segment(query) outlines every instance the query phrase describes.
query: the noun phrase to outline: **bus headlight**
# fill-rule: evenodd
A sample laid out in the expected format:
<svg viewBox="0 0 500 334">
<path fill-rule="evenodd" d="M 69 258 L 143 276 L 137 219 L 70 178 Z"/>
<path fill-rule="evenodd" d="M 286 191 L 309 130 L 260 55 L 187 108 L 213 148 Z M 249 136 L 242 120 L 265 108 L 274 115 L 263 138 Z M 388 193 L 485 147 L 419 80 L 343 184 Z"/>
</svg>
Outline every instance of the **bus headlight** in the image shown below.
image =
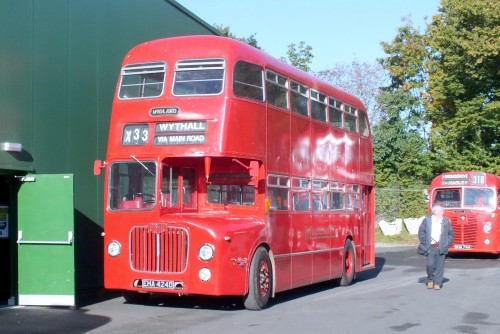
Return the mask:
<svg viewBox="0 0 500 334">
<path fill-rule="evenodd" d="M 201 268 L 199 272 L 199 276 L 200 280 L 204 281 L 205 282 L 211 279 L 211 273 L 210 269 L 206 268 Z"/>
<path fill-rule="evenodd" d="M 117 241 L 114 240 L 110 242 L 107 247 L 107 251 L 110 256 L 115 257 L 119 255 L 121 251 L 121 244 Z"/>
<path fill-rule="evenodd" d="M 485 245 L 489 245 L 490 243 L 490 241 L 487 237 L 484 241 L 484 242 Z"/>
<path fill-rule="evenodd" d="M 483 226 L 483 231 L 486 233 L 490 233 L 492 229 L 492 224 L 490 222 L 486 222 Z"/>
<path fill-rule="evenodd" d="M 214 249 L 212 245 L 208 244 L 203 244 L 199 249 L 198 255 L 201 260 L 206 261 L 210 260 L 214 255 Z"/>
</svg>

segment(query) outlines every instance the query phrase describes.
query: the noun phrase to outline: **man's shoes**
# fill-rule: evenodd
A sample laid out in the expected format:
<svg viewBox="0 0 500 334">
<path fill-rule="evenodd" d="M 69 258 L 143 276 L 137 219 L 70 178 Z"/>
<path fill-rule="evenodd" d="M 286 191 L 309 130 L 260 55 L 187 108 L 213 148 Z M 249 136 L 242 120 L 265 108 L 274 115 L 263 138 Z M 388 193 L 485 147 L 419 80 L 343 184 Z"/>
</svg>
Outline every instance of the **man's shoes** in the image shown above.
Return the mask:
<svg viewBox="0 0 500 334">
<path fill-rule="evenodd" d="M 436 285 L 435 287 L 432 281 L 429 281 L 427 284 L 427 288 L 430 289 L 434 288 L 432 287 L 436 288 Z"/>
<path fill-rule="evenodd" d="M 436 284 L 436 286 L 435 284 L 433 288 L 435 289 L 433 290 L 439 290 L 442 288 L 440 286 Z"/>
</svg>

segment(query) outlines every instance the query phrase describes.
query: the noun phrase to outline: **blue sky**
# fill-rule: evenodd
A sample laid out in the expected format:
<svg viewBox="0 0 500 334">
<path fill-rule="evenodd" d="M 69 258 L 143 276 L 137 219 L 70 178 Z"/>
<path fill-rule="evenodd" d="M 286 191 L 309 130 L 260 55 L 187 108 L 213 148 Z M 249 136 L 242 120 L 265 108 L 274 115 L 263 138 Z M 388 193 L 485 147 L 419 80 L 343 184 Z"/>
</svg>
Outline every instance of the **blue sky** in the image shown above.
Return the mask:
<svg viewBox="0 0 500 334">
<path fill-rule="evenodd" d="M 208 23 L 229 26 L 232 33 L 239 37 L 248 37 L 254 33 L 260 47 L 269 54 L 278 58 L 286 55 L 287 45 L 303 41 L 312 47 L 313 58 L 312 67 L 313 71 L 323 70 L 339 63 L 349 63 L 355 60 L 362 62 L 372 62 L 384 56 L 380 43 L 383 41 L 390 42 L 397 33 L 397 29 L 403 25 L 402 18 L 409 16 L 416 27 L 423 31 L 433 15 L 438 14 L 439 0 L 271 0 L 177 0 L 180 4 Z"/>
</svg>

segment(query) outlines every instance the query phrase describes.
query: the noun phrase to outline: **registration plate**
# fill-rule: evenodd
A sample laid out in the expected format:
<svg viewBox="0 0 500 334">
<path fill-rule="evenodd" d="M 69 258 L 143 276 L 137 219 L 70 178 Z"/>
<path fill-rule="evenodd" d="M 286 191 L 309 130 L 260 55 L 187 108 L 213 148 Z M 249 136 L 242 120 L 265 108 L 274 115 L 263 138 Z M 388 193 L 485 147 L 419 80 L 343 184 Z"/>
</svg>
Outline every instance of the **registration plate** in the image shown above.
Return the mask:
<svg viewBox="0 0 500 334">
<path fill-rule="evenodd" d="M 174 283 L 173 281 L 159 280 L 142 280 L 142 287 L 145 288 L 157 288 L 170 289 L 174 289 Z"/>
<path fill-rule="evenodd" d="M 460 250 L 470 250 L 472 248 L 471 245 L 454 245 L 454 248 Z"/>
</svg>

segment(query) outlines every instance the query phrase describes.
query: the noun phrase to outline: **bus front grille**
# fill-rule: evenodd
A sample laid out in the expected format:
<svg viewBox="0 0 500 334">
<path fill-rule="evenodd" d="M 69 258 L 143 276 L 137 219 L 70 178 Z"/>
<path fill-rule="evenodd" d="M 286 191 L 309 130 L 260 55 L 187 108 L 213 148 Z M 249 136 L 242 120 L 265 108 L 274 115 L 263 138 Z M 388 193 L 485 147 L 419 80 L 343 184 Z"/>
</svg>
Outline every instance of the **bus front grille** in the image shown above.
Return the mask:
<svg viewBox="0 0 500 334">
<path fill-rule="evenodd" d="M 176 227 L 170 227 L 165 224 L 152 223 L 147 226 L 136 227 L 132 228 L 130 238 L 130 259 L 132 269 L 137 271 L 157 273 L 180 273 L 185 271 L 187 265 L 188 251 L 188 234 L 185 229 Z"/>
<path fill-rule="evenodd" d="M 472 217 L 467 217 L 463 220 L 459 219 L 459 217 L 453 217 L 451 220 L 452 226 L 454 230 L 454 240 L 452 245 L 469 245 L 473 248 L 477 247 L 477 222 L 476 218 Z"/>
</svg>

